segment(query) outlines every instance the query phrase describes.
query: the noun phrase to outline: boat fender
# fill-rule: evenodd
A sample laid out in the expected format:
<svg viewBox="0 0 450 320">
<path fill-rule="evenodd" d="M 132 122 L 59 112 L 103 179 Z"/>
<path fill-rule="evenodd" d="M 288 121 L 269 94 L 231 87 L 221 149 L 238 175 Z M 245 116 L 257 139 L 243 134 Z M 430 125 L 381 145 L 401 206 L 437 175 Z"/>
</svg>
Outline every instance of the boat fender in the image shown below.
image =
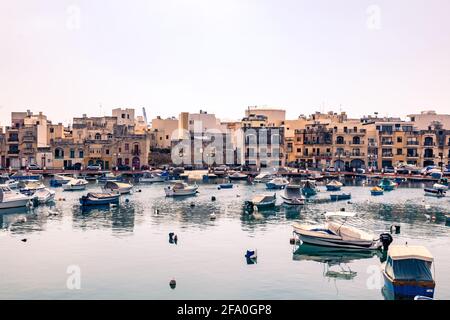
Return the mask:
<svg viewBox="0 0 450 320">
<path fill-rule="evenodd" d="M 386 252 L 388 250 L 389 246 L 392 242 L 393 240 L 392 236 L 388 233 L 382 233 L 381 235 L 380 233 L 380 238 L 379 238 L 383 246 L 383 248 Z"/>
</svg>

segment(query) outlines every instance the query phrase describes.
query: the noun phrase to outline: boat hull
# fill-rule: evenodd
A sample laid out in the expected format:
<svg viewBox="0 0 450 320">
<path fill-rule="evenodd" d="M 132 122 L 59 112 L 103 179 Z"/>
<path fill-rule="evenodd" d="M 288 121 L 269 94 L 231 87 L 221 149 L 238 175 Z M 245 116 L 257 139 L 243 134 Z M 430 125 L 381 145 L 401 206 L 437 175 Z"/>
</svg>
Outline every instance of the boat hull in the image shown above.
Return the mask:
<svg viewBox="0 0 450 320">
<path fill-rule="evenodd" d="M 387 276 L 383 270 L 383 275 L 385 287 L 388 290 L 395 296 L 405 297 L 426 296 L 424 297 L 434 298 L 435 281 L 405 281 L 393 280 Z"/>
<path fill-rule="evenodd" d="M 165 192 L 167 197 L 179 197 L 196 195 L 197 191 L 197 188 L 190 190 L 179 190 L 167 189 L 166 187 Z"/>
<path fill-rule="evenodd" d="M 317 194 L 317 191 L 314 189 L 307 188 L 303 188 L 302 191 L 303 195 L 307 197 L 309 197 L 313 196 Z"/>
<path fill-rule="evenodd" d="M 86 189 L 86 185 L 69 185 L 65 184 L 64 186 L 63 184 L 63 190 L 66 191 L 75 191 L 84 190 Z"/>
<path fill-rule="evenodd" d="M 233 188 L 233 184 L 219 184 L 219 187 L 222 189 L 229 189 Z"/>
<path fill-rule="evenodd" d="M 0 203 L 0 209 L 8 209 L 13 208 L 26 207 L 28 204 L 30 200 L 28 199 L 16 199 L 18 200 L 14 200 Z"/>
<path fill-rule="evenodd" d="M 119 202 L 119 195 L 115 196 L 114 196 L 102 198 L 98 198 L 86 196 L 83 196 L 80 200 L 80 204 L 83 206 L 94 206 L 98 205 L 99 206 L 113 204 L 118 204 Z"/>
<path fill-rule="evenodd" d="M 269 189 L 284 189 L 286 185 L 284 184 L 277 184 L 269 182 L 267 183 L 266 184 L 266 188 Z"/>
<path fill-rule="evenodd" d="M 332 201 L 348 200 L 351 199 L 351 195 L 349 194 L 339 194 L 337 195 L 330 195 L 331 202 Z"/>
<path fill-rule="evenodd" d="M 326 187 L 327 191 L 340 191 L 341 189 L 341 187 L 340 186 L 328 185 Z"/>
</svg>

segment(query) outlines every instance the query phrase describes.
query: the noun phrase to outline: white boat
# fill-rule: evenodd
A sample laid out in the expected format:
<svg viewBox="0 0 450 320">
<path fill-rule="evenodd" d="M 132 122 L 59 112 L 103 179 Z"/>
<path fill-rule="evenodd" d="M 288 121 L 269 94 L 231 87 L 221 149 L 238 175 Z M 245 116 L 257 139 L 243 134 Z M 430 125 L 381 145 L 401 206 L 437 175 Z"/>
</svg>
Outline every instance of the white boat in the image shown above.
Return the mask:
<svg viewBox="0 0 450 320">
<path fill-rule="evenodd" d="M 336 180 L 333 180 L 327 184 L 326 185 L 327 191 L 339 191 L 343 185 L 342 183 Z"/>
<path fill-rule="evenodd" d="M 441 190 L 446 191 L 448 190 L 448 186 L 443 184 L 438 183 L 434 183 L 436 184 L 433 184 L 433 189 L 437 190 Z"/>
<path fill-rule="evenodd" d="M 113 192 L 117 192 L 120 194 L 125 194 L 130 193 L 133 187 L 133 185 L 126 183 L 116 182 L 112 181 L 108 181 L 103 187 L 106 191 Z"/>
<path fill-rule="evenodd" d="M 275 178 L 266 183 L 267 190 L 268 189 L 283 189 L 287 184 L 288 186 L 289 182 L 286 178 L 278 177 L 276 178 Z"/>
<path fill-rule="evenodd" d="M 139 178 L 139 182 L 142 183 L 150 183 L 163 182 L 165 181 L 163 177 L 161 177 L 161 175 L 154 173 L 149 172 L 145 172 L 142 177 Z"/>
<path fill-rule="evenodd" d="M 237 172 L 235 172 L 227 177 L 231 180 L 245 180 L 249 177 L 245 174 L 244 174 Z"/>
<path fill-rule="evenodd" d="M 86 189 L 86 187 L 88 183 L 88 181 L 84 179 L 71 179 L 70 181 L 63 185 L 62 186 L 64 191 L 82 190 Z"/>
<path fill-rule="evenodd" d="M 283 198 L 283 203 L 290 205 L 304 205 L 305 203 L 305 198 L 302 194 L 301 189 L 301 185 L 297 184 L 288 184 L 285 188 L 284 192 L 281 195 L 282 200 Z"/>
<path fill-rule="evenodd" d="M 5 183 L 0 184 L 3 186 L 7 186 L 12 189 L 14 189 L 18 188 L 19 182 L 20 181 L 10 179 L 5 181 L 3 182 Z"/>
<path fill-rule="evenodd" d="M 266 183 L 273 179 L 273 175 L 271 173 L 267 172 L 264 172 L 259 174 L 254 178 L 254 182 L 257 183 Z"/>
<path fill-rule="evenodd" d="M 198 187 L 197 184 L 191 185 L 186 184 L 188 183 L 180 182 L 176 182 L 164 188 L 164 190 L 166 194 L 166 196 L 172 197 L 179 196 L 184 196 L 195 195 L 197 192 Z"/>
<path fill-rule="evenodd" d="M 377 250 L 382 248 L 384 244 L 372 234 L 356 228 L 352 226 L 346 225 L 347 218 L 355 216 L 355 213 L 349 212 L 329 212 L 325 215 L 327 218 L 334 217 L 345 217 L 345 221 L 341 222 L 328 221 L 322 225 L 310 225 L 295 223 L 293 226 L 294 230 L 294 234 L 298 236 L 303 243 L 314 245 L 330 247 L 334 247 L 351 250 Z M 390 241 L 387 246 L 393 241 L 389 234 L 383 234 L 383 236 L 390 236 Z"/>
<path fill-rule="evenodd" d="M 30 202 L 30 197 L 23 194 L 19 192 L 12 191 L 9 187 L 5 186 L 1 186 L 3 187 L 0 187 L 0 209 L 4 209 L 13 208 L 23 207 L 27 206 Z"/>
<path fill-rule="evenodd" d="M 426 188 L 424 188 L 425 195 L 428 196 L 432 196 L 440 198 L 446 196 L 446 191 L 442 189 Z"/>
<path fill-rule="evenodd" d="M 32 180 L 30 181 L 21 180 L 19 183 L 20 192 L 26 195 L 30 196 L 34 194 L 36 191 L 46 188 L 44 187 L 46 186 L 39 181 Z"/>
<path fill-rule="evenodd" d="M 34 198 L 38 198 L 37 199 L 40 204 L 44 204 L 50 202 L 54 200 L 56 192 L 55 191 L 48 188 L 44 188 L 36 191 L 33 195 Z"/>
<path fill-rule="evenodd" d="M 55 174 L 51 180 L 50 181 L 50 186 L 54 187 L 58 187 L 63 185 L 64 184 L 65 184 L 73 179 L 73 177 L 69 176 Z"/>
</svg>

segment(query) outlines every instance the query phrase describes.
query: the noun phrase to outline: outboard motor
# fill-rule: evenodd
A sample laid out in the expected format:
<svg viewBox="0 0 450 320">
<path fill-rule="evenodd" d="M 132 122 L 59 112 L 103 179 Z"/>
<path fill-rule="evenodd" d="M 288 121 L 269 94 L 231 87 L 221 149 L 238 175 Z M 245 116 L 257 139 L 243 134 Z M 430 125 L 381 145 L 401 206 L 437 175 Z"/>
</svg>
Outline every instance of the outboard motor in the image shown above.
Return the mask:
<svg viewBox="0 0 450 320">
<path fill-rule="evenodd" d="M 389 246 L 393 241 L 393 240 L 392 236 L 388 233 L 384 233 L 380 235 L 380 238 L 379 238 L 383 246 L 383 250 L 387 251 Z"/>
<path fill-rule="evenodd" d="M 252 201 L 245 201 L 244 206 L 244 210 L 248 213 L 253 213 L 254 211 L 254 205 Z"/>
</svg>

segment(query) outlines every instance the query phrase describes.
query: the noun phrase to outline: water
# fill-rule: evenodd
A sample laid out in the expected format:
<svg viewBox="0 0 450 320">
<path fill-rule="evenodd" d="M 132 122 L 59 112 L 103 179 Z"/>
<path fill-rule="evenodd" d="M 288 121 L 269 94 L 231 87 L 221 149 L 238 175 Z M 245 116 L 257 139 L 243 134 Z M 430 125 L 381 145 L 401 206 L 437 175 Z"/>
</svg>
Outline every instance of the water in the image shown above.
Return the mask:
<svg viewBox="0 0 450 320">
<path fill-rule="evenodd" d="M 53 207 L 41 206 L 29 211 L 3 213 L 0 217 L 0 299 L 335 299 L 385 299 L 379 277 L 380 257 L 373 255 L 336 255 L 317 252 L 295 252 L 296 247 L 290 244 L 293 222 L 321 222 L 324 211 L 335 211 L 343 207 L 348 211 L 362 212 L 351 224 L 380 234 L 394 223 L 401 225 L 401 233 L 394 236 L 394 243 L 424 244 L 435 257 L 436 299 L 450 299 L 450 257 L 449 253 L 450 227 L 445 225 L 445 214 L 449 213 L 449 197 L 441 199 L 424 196 L 421 184 L 403 186 L 380 197 L 370 197 L 369 186 L 361 186 L 361 182 L 349 180 L 343 191 L 352 193 L 352 202 L 309 204 L 302 208 L 288 208 L 280 206 L 273 210 L 260 212 L 255 216 L 243 215 L 242 203 L 257 193 L 269 193 L 262 184 L 250 186 L 243 182 L 237 183 L 235 188 L 220 190 L 213 184 L 201 184 L 198 196 L 181 199 L 165 198 L 162 184 L 136 186 L 143 191 L 122 198 L 131 200 L 115 208 L 81 212 L 77 199 L 87 191 L 63 192 L 61 188 L 56 188 L 58 200 Z M 81 289 L 67 288 L 68 266 L 76 266 L 81 272 Z M 258 250 L 257 264 L 247 265 L 244 255 L 248 248 Z M 177 246 L 168 242 L 169 231 L 178 234 Z M 322 186 L 317 198 L 328 198 L 329 194 Z M 88 186 L 90 191 L 100 191 L 100 187 L 94 183 Z M 168 282 L 176 278 L 176 289 L 171 289 Z M 216 212 L 216 220 L 210 221 L 210 212 Z M 49 216 L 49 210 L 61 212 L 56 216 Z M 213 194 L 218 200 L 211 201 Z"/>
</svg>

